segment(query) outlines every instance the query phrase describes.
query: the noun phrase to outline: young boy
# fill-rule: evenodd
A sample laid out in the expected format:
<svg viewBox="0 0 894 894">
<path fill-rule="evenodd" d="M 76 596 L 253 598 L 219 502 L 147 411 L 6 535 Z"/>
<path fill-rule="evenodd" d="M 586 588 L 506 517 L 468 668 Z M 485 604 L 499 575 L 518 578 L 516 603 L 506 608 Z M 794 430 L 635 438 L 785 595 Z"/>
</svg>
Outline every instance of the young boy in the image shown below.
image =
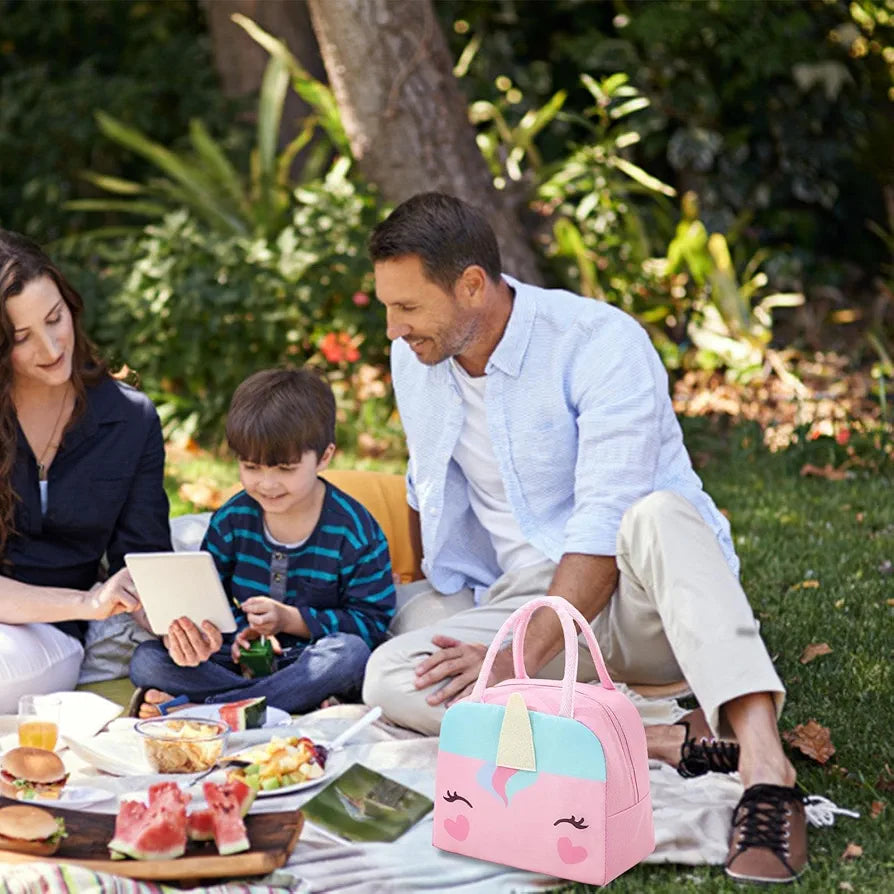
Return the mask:
<svg viewBox="0 0 894 894">
<path fill-rule="evenodd" d="M 327 467 L 335 450 L 335 400 L 329 385 L 308 370 L 278 369 L 258 372 L 244 381 L 233 395 L 226 426 L 227 441 L 239 459 L 240 480 L 244 489 L 213 514 L 201 548 L 211 552 L 225 589 L 232 602 L 238 628 L 236 635 L 224 636 L 221 649 L 196 666 L 180 666 L 172 656 L 182 657 L 173 641 L 180 635 L 175 620 L 167 637 L 142 643 L 132 657 L 130 676 L 137 687 L 164 687 L 144 690 L 138 716 L 155 716 L 174 693 L 194 702 L 219 703 L 264 695 L 269 704 L 295 714 L 314 709 L 328 696 L 359 693 L 369 652 L 384 639 L 396 603 L 387 543 L 379 525 L 362 505 L 317 475 Z M 241 650 L 260 637 L 272 637 L 278 668 L 268 675 L 246 679 L 239 663 Z"/>
</svg>

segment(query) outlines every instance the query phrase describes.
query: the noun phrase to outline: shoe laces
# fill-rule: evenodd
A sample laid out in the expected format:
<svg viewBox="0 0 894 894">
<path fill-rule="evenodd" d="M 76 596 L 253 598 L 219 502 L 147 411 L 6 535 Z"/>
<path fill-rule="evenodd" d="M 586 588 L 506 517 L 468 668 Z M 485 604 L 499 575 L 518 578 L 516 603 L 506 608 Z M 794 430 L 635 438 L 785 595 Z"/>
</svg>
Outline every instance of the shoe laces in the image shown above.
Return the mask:
<svg viewBox="0 0 894 894">
<path fill-rule="evenodd" d="M 680 724 L 684 727 L 684 740 L 681 750 L 681 759 L 677 766 L 678 773 L 685 778 L 691 778 L 703 775 L 709 772 L 732 773 L 738 769 L 739 753 L 740 749 L 738 743 L 721 740 L 703 738 L 699 739 L 689 736 L 689 723 L 681 720 Z"/>
<path fill-rule="evenodd" d="M 790 805 L 794 802 L 804 802 L 804 796 L 797 788 L 768 784 L 757 784 L 746 789 L 733 814 L 733 831 L 739 830 L 737 852 L 756 847 L 767 848 L 788 867 L 789 850 L 788 834 L 789 830 Z"/>
</svg>

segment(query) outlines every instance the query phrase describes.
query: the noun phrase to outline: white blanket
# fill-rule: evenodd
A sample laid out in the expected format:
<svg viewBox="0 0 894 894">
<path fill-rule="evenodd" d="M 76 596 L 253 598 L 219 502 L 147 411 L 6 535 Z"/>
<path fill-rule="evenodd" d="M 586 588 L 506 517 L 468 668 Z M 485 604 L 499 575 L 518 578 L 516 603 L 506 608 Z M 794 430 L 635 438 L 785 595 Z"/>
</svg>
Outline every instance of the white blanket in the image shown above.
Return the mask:
<svg viewBox="0 0 894 894">
<path fill-rule="evenodd" d="M 459 894 L 540 891 L 560 884 L 556 879 L 439 851 L 431 846 L 432 822 L 431 814 L 393 844 L 341 844 L 308 823 L 286 867 L 292 878 L 278 873 L 267 882 L 314 894 L 337 891 L 352 894 L 381 894 L 385 892 L 455 891 Z M 737 776 L 710 775 L 685 781 L 671 768 L 654 762 L 650 774 L 657 847 L 647 862 L 694 864 L 719 864 L 725 861 L 729 826 L 733 809 L 743 790 Z M 432 797 L 438 739 L 421 737 L 380 721 L 360 733 L 345 749 L 344 767 L 355 761 L 378 770 Z M 345 705 L 321 710 L 295 720 L 291 727 L 277 728 L 276 735 L 296 732 L 323 741 L 331 740 L 367 710 L 362 705 Z M 62 753 L 72 774 L 69 785 L 88 785 L 121 794 L 144 790 L 158 777 L 114 777 L 101 773 L 68 751 Z M 647 723 L 674 722 L 683 712 L 674 701 L 646 701 L 631 694 Z M 288 795 L 256 799 L 254 811 L 280 811 L 298 808 L 316 789 Z M 269 729 L 239 734 L 238 746 L 270 738 Z M 118 799 L 102 802 L 90 808 L 99 812 L 117 812 Z M 109 726 L 112 731 L 130 725 L 133 721 L 118 719 Z M 8 731 L 11 718 L 2 718 Z"/>
</svg>

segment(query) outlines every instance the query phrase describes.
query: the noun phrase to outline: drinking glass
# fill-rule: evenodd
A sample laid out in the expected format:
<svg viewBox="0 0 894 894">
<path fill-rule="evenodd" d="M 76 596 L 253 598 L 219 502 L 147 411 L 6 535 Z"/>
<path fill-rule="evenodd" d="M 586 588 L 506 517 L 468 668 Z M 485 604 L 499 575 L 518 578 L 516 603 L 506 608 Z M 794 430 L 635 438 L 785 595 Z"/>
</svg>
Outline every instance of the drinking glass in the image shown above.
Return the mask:
<svg viewBox="0 0 894 894">
<path fill-rule="evenodd" d="M 25 695 L 20 697 L 18 704 L 18 733 L 19 745 L 54 750 L 57 741 L 61 702 L 58 698 L 45 695 Z"/>
</svg>

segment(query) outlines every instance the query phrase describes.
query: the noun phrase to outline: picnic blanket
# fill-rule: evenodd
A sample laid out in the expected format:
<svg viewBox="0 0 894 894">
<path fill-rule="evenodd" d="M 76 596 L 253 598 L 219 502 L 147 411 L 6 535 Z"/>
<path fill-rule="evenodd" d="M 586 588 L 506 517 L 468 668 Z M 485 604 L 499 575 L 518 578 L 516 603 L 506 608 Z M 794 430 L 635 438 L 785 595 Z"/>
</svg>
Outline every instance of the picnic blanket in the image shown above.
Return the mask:
<svg viewBox="0 0 894 894">
<path fill-rule="evenodd" d="M 459 894 L 482 894 L 543 891 L 561 884 L 556 879 L 439 851 L 431 846 L 432 819 L 430 814 L 395 842 L 387 844 L 343 844 L 308 823 L 284 870 L 251 884 L 202 888 L 210 894 L 291 890 L 304 894 L 450 891 Z M 743 790 L 737 776 L 710 775 L 685 781 L 671 767 L 655 762 L 649 766 L 656 835 L 656 849 L 646 862 L 693 864 L 720 864 L 725 860 L 731 813 Z M 433 797 L 437 739 L 419 736 L 380 720 L 364 730 L 344 749 L 344 766 L 359 762 Z M 42 890 L 58 891 L 133 892 L 148 894 L 165 890 L 163 886 L 143 884 L 69 868 L 67 881 L 50 864 L 25 864 L 0 868 L 0 875 L 10 892 Z M 338 705 L 295 719 L 290 727 L 276 727 L 276 735 L 299 734 L 330 741 L 367 710 L 363 705 Z M 103 774 L 69 753 L 62 753 L 72 774 L 70 783 L 105 788 L 119 795 L 146 789 L 157 777 L 115 777 Z M 672 722 L 684 713 L 673 700 L 648 701 L 630 692 L 646 723 Z M 314 794 L 312 790 L 255 801 L 256 811 L 280 811 L 297 808 Z M 242 744 L 268 740 L 272 730 L 242 732 Z M 108 800 L 91 808 L 100 812 L 117 812 L 117 800 Z M 121 718 L 109 726 L 113 729 L 133 722 Z M 53 884 L 43 887 L 37 882 L 50 878 Z"/>
</svg>

